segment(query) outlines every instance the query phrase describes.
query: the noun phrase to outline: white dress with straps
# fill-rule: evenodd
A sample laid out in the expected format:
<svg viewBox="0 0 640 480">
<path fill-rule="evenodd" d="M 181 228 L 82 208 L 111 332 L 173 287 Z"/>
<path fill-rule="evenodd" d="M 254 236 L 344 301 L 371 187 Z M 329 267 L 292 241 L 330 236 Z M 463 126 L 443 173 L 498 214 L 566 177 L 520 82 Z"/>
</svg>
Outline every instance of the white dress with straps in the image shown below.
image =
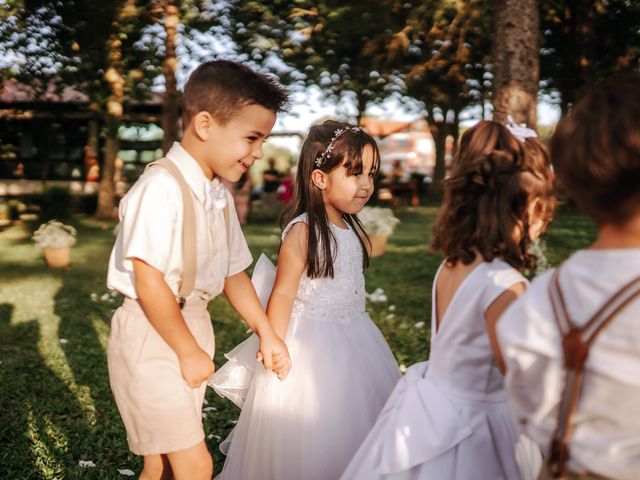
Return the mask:
<svg viewBox="0 0 640 480">
<path fill-rule="evenodd" d="M 221 446 L 228 456 L 218 479 L 285 480 L 337 480 L 371 428 L 400 376 L 396 362 L 384 338 L 365 310 L 365 285 L 362 267 L 362 248 L 354 231 L 331 225 L 337 248 L 334 257 L 334 277 L 312 279 L 303 273 L 293 307 L 285 340 L 292 358 L 292 368 L 287 379 L 281 382 L 254 360 L 256 343 L 247 342 L 245 347 L 236 348 L 229 356 L 231 366 L 244 361 L 252 355 L 244 355 L 242 349 L 254 348 L 251 368 L 255 371 L 245 397 L 238 402 L 238 388 L 225 388 L 234 375 L 223 366 L 211 382 L 218 393 L 242 404 L 240 417 L 228 443 Z M 283 239 L 293 224 L 307 219 L 305 214 L 293 220 L 283 233 Z M 236 379 L 248 378 L 240 374 Z"/>
<path fill-rule="evenodd" d="M 436 332 L 435 311 L 435 291 L 439 270 L 433 284 L 431 353 L 429 361 L 411 366 L 390 397 L 375 425 L 342 477 L 346 480 L 444 480 L 518 480 L 520 475 L 515 456 L 515 447 L 518 440 L 518 429 L 507 403 L 502 376 L 494 360 L 486 329 L 484 314 L 495 299 L 509 287 L 526 279 L 505 262 L 496 260 L 490 263 L 481 263 L 470 272 L 455 293 Z"/>
</svg>

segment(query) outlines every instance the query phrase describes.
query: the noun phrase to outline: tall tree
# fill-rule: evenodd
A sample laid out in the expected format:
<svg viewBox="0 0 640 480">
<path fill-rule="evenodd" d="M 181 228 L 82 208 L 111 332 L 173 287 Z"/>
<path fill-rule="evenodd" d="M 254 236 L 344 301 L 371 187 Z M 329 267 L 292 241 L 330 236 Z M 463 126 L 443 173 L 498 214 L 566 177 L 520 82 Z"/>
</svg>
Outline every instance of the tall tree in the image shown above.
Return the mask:
<svg viewBox="0 0 640 480">
<path fill-rule="evenodd" d="M 540 7 L 543 38 L 541 53 L 541 75 L 543 91 L 558 99 L 563 114 L 567 112 L 571 105 L 590 87 L 605 77 L 616 72 L 640 68 L 640 3 L 623 0 L 541 0 Z"/>
<path fill-rule="evenodd" d="M 539 13 L 537 0 L 497 0 L 495 7 L 495 30 L 493 52 L 493 83 L 494 95 L 493 99 L 494 119 L 501 122 L 506 121 L 507 116 L 511 115 L 517 123 L 524 123 L 535 128 L 537 122 L 536 114 L 539 74 Z"/>
<path fill-rule="evenodd" d="M 436 147 L 435 182 L 434 189 L 439 191 L 445 176 L 445 140 L 450 134 L 457 142 L 460 112 L 471 105 L 483 102 L 487 70 L 491 44 L 486 33 L 490 24 L 491 15 L 490 6 L 480 1 L 464 1 L 431 0 L 419 2 L 407 10 L 403 26 L 391 36 L 389 41 L 379 44 L 379 55 L 386 56 L 386 61 L 399 71 L 406 87 L 405 93 L 424 103 Z"/>
<path fill-rule="evenodd" d="M 178 136 L 179 94 L 177 88 L 177 80 L 176 75 L 178 68 L 178 60 L 176 54 L 176 50 L 178 38 L 178 28 L 180 21 L 180 0 L 158 0 L 152 2 L 152 15 L 156 16 L 155 21 L 162 23 L 164 34 L 164 51 L 162 57 L 162 71 L 164 79 L 165 89 L 163 97 L 163 111 L 161 125 L 163 132 L 162 151 L 166 153 Z"/>
<path fill-rule="evenodd" d="M 118 149 L 118 130 L 122 122 L 126 99 L 142 98 L 148 93 L 153 79 L 159 73 L 153 50 L 146 45 L 144 33 L 148 16 L 144 14 L 150 6 L 147 2 L 140 0 L 99 1 L 95 0 L 71 0 L 63 2 L 51 2 L 40 0 L 32 0 L 27 2 L 13 2 L 21 7 L 16 9 L 5 25 L 7 31 L 2 31 L 2 46 L 18 54 L 18 65 L 14 74 L 25 81 L 39 79 L 41 85 L 71 86 L 87 95 L 91 107 L 102 119 L 105 147 L 96 215 L 101 218 L 111 218 L 114 214 L 114 194 L 113 177 L 115 160 Z M 38 25 L 46 25 L 44 29 L 38 29 Z"/>
<path fill-rule="evenodd" d="M 227 13 L 230 34 L 241 52 L 246 52 L 251 60 L 272 66 L 286 81 L 318 86 L 333 100 L 342 101 L 352 94 L 358 122 L 369 103 L 380 101 L 402 88 L 394 73 L 372 55 L 375 43 L 388 36 L 403 22 L 403 3 L 374 0 L 363 2 L 345 2 L 337 0 L 310 1 L 306 0 L 285 2 L 257 1 L 245 2 L 236 0 L 230 2 Z M 289 67 L 287 75 L 282 75 L 286 70 L 285 65 Z"/>
</svg>

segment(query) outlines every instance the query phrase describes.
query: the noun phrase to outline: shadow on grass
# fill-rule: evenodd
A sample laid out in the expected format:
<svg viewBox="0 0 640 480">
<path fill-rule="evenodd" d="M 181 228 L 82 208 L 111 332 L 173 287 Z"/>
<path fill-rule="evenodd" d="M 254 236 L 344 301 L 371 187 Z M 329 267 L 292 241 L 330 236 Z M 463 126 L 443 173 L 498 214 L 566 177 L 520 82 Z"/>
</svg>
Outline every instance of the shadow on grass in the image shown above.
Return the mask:
<svg viewBox="0 0 640 480">
<path fill-rule="evenodd" d="M 0 305 L 0 357 L 2 361 L 0 368 L 0 410 L 3 414 L 0 418 L 0 436 L 2 443 L 0 462 L 3 478 L 64 478 L 68 465 L 77 463 L 72 454 L 74 441 L 87 432 L 88 426 L 84 421 L 78 400 L 65 383 L 45 362 L 39 350 L 40 336 L 40 327 L 36 319 L 11 325 L 14 306 L 6 303 Z"/>
<path fill-rule="evenodd" d="M 116 300 L 110 299 L 106 302 L 96 302 L 91 300 L 91 293 L 104 291 L 104 267 L 89 262 L 78 265 L 64 273 L 62 286 L 54 297 L 55 302 L 54 313 L 60 317 L 59 336 L 69 341 L 62 346 L 69 366 L 74 376 L 77 385 L 84 398 L 85 416 L 89 419 L 84 434 L 76 439 L 72 452 L 75 459 L 92 459 L 98 466 L 91 473 L 102 478 L 121 478 L 118 469 L 128 468 L 135 471 L 141 468 L 141 460 L 129 452 L 127 444 L 125 431 L 110 388 L 107 365 L 106 349 L 111 313 L 121 301 L 121 297 Z"/>
</svg>

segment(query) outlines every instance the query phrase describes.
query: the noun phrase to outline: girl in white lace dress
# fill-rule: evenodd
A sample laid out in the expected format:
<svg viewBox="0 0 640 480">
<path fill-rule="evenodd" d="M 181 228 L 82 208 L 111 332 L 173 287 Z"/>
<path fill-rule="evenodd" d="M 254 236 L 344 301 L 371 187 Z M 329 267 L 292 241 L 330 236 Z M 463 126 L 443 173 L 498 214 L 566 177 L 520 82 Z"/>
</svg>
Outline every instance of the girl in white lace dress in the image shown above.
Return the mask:
<svg viewBox="0 0 640 480">
<path fill-rule="evenodd" d="M 446 258 L 436 274 L 433 285 L 430 360 L 410 367 L 391 395 L 375 425 L 343 475 L 343 480 L 517 480 L 521 478 L 515 451 L 518 438 L 518 429 L 507 403 L 503 379 L 494 350 L 495 339 L 490 328 L 504 310 L 523 290 L 528 282 L 519 271 L 533 267 L 534 261 L 527 247 L 546 225 L 552 205 L 552 176 L 546 151 L 537 139 L 529 137 L 536 132 L 516 127 L 508 128 L 496 122 L 482 121 L 464 134 L 452 173 L 445 183 L 444 203 L 435 230 L 434 247 L 444 252 Z"/>
<path fill-rule="evenodd" d="M 287 223 L 283 233 L 275 282 L 267 308 L 268 317 L 277 334 L 284 338 L 291 356 L 292 366 L 288 377 L 279 381 L 273 373 L 266 372 L 259 363 L 252 361 L 255 371 L 244 400 L 238 397 L 233 384 L 235 370 L 222 368 L 214 377 L 212 383 L 217 392 L 234 400 L 242 406 L 240 417 L 228 441 L 221 446 L 228 456 L 218 479 L 233 480 L 337 480 L 373 424 L 399 377 L 398 367 L 385 340 L 366 312 L 363 269 L 368 263 L 368 239 L 356 215 L 365 205 L 373 192 L 373 178 L 379 167 L 379 153 L 375 141 L 361 129 L 336 122 L 329 121 L 312 127 L 302 149 L 297 175 L 295 197 L 285 217 Z M 229 355 L 231 365 L 241 362 L 242 353 L 237 349 Z"/>
</svg>

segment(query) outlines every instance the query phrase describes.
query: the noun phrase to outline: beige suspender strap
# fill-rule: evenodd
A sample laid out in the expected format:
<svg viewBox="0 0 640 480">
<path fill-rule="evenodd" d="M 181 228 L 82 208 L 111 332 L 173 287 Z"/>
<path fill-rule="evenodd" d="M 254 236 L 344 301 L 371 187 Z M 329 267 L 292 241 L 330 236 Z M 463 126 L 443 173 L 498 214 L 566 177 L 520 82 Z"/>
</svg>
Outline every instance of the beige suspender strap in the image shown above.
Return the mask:
<svg viewBox="0 0 640 480">
<path fill-rule="evenodd" d="M 622 310 L 640 294 L 640 276 L 633 279 L 626 284 L 607 300 L 601 308 L 581 327 L 577 327 L 571 322 L 559 282 L 559 268 L 552 275 L 549 293 L 555 321 L 562 335 L 562 342 L 564 366 L 566 372 L 565 383 L 559 409 L 558 419 L 548 459 L 548 468 L 552 476 L 556 478 L 563 478 L 565 465 L 569 457 L 568 442 L 571 432 L 571 420 L 577 406 L 582 383 L 584 368 L 591 344 L 602 331 L 616 316 Z"/>
<path fill-rule="evenodd" d="M 227 235 L 227 240 L 228 254 L 229 260 L 227 263 L 227 271 L 225 276 L 228 276 L 229 270 L 229 266 L 231 259 L 231 232 L 230 221 L 229 203 L 228 201 L 223 211 L 226 233 Z"/>
<path fill-rule="evenodd" d="M 179 296 L 178 300 L 182 309 L 186 299 L 193 289 L 195 282 L 197 266 L 196 265 L 196 257 L 197 251 L 195 214 L 193 202 L 189 187 L 179 169 L 173 162 L 166 158 L 162 158 L 147 165 L 147 169 L 153 166 L 159 166 L 166 169 L 177 181 L 180 187 L 183 201 L 182 253 L 183 265 L 183 272 L 178 294 Z"/>
</svg>

